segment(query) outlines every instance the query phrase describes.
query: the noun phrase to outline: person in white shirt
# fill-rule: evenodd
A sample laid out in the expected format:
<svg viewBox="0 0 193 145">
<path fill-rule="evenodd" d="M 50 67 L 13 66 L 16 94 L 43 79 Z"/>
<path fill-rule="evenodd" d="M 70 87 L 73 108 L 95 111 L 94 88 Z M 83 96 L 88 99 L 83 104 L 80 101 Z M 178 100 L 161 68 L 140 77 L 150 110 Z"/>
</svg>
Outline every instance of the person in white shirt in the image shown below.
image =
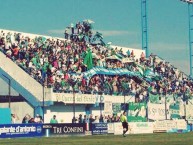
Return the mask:
<svg viewBox="0 0 193 145">
<path fill-rule="evenodd" d="M 13 124 L 18 123 L 16 122 L 20 119 L 19 118 L 16 114 L 11 114 L 11 121 Z"/>
</svg>

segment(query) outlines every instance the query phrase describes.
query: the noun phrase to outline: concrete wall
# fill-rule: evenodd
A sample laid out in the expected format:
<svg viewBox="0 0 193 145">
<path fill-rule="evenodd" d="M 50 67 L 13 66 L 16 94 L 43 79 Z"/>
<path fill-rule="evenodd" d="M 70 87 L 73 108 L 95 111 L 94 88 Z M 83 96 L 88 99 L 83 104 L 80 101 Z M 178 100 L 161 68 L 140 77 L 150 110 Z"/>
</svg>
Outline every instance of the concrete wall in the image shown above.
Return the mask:
<svg viewBox="0 0 193 145">
<path fill-rule="evenodd" d="M 43 95 L 43 89 L 41 84 L 34 79 L 28 74 L 18 66 L 11 60 L 5 56 L 1 51 L 0 53 L 0 67 L 1 65 L 0 72 L 0 76 L 3 80 L 7 81 L 7 79 L 8 77 L 11 81 L 11 86 L 27 100 L 33 100 L 34 101 L 29 103 L 34 103 L 37 101 L 42 101 Z M 50 93 L 47 93 L 45 100 L 50 100 Z M 48 88 L 45 88 L 45 92 L 47 92 Z"/>
<path fill-rule="evenodd" d="M 18 117 L 19 119 L 15 122 L 17 123 L 21 123 L 23 118 L 26 114 L 29 114 L 32 118 L 34 115 L 34 110 L 28 103 L 24 102 L 11 102 L 11 112 L 12 114 L 16 114 Z M 7 103 L 0 103 L 0 108 L 8 108 L 9 104 Z"/>
</svg>

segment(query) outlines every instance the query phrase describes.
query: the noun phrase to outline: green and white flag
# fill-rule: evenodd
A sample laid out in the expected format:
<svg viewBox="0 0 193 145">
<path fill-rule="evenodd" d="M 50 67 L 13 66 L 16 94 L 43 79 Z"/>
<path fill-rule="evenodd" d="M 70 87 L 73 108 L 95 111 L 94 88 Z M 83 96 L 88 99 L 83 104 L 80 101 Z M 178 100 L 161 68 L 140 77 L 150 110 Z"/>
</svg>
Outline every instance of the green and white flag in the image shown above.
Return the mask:
<svg viewBox="0 0 193 145">
<path fill-rule="evenodd" d="M 146 108 L 147 104 L 145 103 L 135 103 L 131 102 L 129 103 L 128 114 L 128 118 L 127 116 L 128 122 L 145 122 L 147 121 L 146 114 Z"/>
<path fill-rule="evenodd" d="M 84 64 L 86 65 L 88 70 L 93 68 L 93 62 L 92 57 L 92 53 L 89 47 L 88 49 L 86 55 L 84 59 Z"/>
<path fill-rule="evenodd" d="M 137 64 L 136 63 L 137 67 L 137 68 L 141 76 L 144 76 L 145 68 L 144 66 Z"/>
<path fill-rule="evenodd" d="M 159 96 L 160 95 L 156 94 L 149 93 L 149 99 L 150 103 L 159 104 L 160 103 Z"/>
</svg>

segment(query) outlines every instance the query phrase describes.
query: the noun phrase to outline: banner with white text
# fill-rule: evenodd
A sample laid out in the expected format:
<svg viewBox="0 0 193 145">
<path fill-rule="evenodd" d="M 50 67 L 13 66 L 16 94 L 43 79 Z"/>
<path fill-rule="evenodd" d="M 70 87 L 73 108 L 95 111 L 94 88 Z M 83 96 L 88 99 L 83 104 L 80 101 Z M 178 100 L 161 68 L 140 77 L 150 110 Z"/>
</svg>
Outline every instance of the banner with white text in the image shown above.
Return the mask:
<svg viewBox="0 0 193 145">
<path fill-rule="evenodd" d="M 26 137 L 39 137 L 43 135 L 42 126 L 42 124 L 7 124 L 5 125 L 0 125 L 0 138 L 9 138 Z"/>
<path fill-rule="evenodd" d="M 166 118 L 165 108 L 165 104 L 154 104 L 149 102 L 148 105 L 148 119 L 155 120 L 165 120 Z"/>
</svg>

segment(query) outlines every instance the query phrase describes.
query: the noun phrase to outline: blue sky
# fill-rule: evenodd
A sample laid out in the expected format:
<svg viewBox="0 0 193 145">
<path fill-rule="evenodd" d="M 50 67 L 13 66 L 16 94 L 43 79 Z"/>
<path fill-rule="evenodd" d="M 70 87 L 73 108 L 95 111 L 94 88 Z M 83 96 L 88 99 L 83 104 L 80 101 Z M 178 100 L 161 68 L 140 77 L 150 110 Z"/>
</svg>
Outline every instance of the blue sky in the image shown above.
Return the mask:
<svg viewBox="0 0 193 145">
<path fill-rule="evenodd" d="M 1 7 L 0 12 L 0 28 L 32 33 L 63 37 L 64 28 L 71 23 L 75 23 L 85 19 L 90 19 L 95 21 L 94 28 L 95 29 L 103 34 L 106 42 L 110 41 L 115 45 L 131 47 L 141 49 L 141 0 L 0 0 Z M 181 0 L 148 0 L 148 17 L 149 39 L 149 51 L 156 54 L 175 65 L 176 67 L 189 74 L 189 59 L 188 36 L 188 5 L 179 1 Z"/>
</svg>

